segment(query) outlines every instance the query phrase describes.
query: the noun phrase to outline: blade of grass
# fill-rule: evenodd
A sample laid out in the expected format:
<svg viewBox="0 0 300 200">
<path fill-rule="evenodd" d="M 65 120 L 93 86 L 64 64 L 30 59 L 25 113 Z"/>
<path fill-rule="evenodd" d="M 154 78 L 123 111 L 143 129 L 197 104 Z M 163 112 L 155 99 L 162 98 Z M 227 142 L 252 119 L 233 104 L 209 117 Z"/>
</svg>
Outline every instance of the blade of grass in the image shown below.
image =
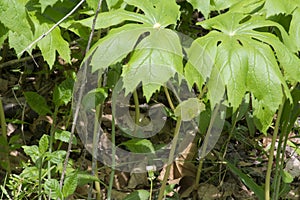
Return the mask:
<svg viewBox="0 0 300 200">
<path fill-rule="evenodd" d="M 253 180 L 253 179 L 244 173 L 239 169 L 232 164 L 227 161 L 227 165 L 231 171 L 235 174 L 242 180 L 244 184 L 252 190 L 260 200 L 264 200 L 265 199 L 264 188 L 263 190 L 262 186 L 257 185 Z"/>
</svg>

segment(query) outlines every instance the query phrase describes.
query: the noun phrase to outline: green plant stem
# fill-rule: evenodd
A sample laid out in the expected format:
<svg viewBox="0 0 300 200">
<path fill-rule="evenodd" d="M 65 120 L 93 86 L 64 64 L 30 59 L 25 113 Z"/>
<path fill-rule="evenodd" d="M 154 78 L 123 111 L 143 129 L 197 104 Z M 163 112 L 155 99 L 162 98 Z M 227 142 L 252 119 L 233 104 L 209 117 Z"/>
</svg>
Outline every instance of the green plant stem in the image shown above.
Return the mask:
<svg viewBox="0 0 300 200">
<path fill-rule="evenodd" d="M 2 136 L 5 142 L 4 149 L 5 158 L 7 165 L 6 169 L 8 174 L 10 174 L 11 173 L 11 169 L 9 157 L 9 152 L 7 134 L 7 130 L 5 118 L 5 115 L 2 102 L 2 97 L 0 97 L 0 120 L 1 124 Z"/>
<path fill-rule="evenodd" d="M 54 112 L 52 116 L 53 120 L 52 125 L 51 123 L 50 134 L 49 149 L 49 153 L 51 154 L 53 150 L 54 137 L 55 127 L 57 120 L 58 108 L 59 107 L 55 105 Z M 51 177 L 51 170 L 49 170 L 51 167 L 51 163 L 52 162 L 48 161 L 48 178 L 50 181 Z"/>
<path fill-rule="evenodd" d="M 49 149 L 49 153 L 51 154 L 53 150 L 54 137 L 55 127 L 57 121 L 58 107 L 59 106 L 55 105 L 54 112 L 52 116 L 53 120 L 52 125 L 51 123 L 50 134 Z M 52 179 L 51 178 L 51 163 L 52 162 L 48 161 L 48 180 Z M 49 198 L 51 198 L 51 189 L 49 193 L 49 195 L 50 193 Z M 42 166 L 42 163 L 41 164 Z"/>
<path fill-rule="evenodd" d="M 44 158 L 43 158 L 38 162 L 40 162 L 39 167 L 39 175 L 38 173 L 39 177 L 39 181 L 38 179 L 39 184 L 38 185 L 38 196 L 39 198 L 37 199 L 41 200 L 42 198 L 42 167 L 44 160 Z"/>
<path fill-rule="evenodd" d="M 203 142 L 202 151 L 200 157 L 199 165 L 197 171 L 196 179 L 194 187 L 194 189 L 196 189 L 198 188 L 201 176 L 202 169 L 205 156 L 208 143 L 209 137 L 211 134 L 214 122 L 214 121 L 217 117 L 217 116 L 220 106 L 221 103 L 219 103 L 214 110 L 211 119 L 207 132 L 206 137 L 205 137 Z"/>
<path fill-rule="evenodd" d="M 174 110 L 175 108 L 172 101 L 167 87 L 166 86 L 162 87 L 164 88 L 164 91 L 169 104 L 171 109 Z"/>
<path fill-rule="evenodd" d="M 133 96 L 135 107 L 135 124 L 138 125 L 139 123 L 140 117 L 140 113 L 139 102 L 138 95 L 136 90 L 133 91 Z"/>
<path fill-rule="evenodd" d="M 72 146 L 73 137 L 75 130 L 76 125 L 79 113 L 80 105 L 82 100 L 84 88 L 84 84 L 86 83 L 83 83 L 80 87 L 79 92 L 78 101 L 76 105 L 75 104 L 75 109 L 73 123 L 71 128 L 71 132 L 69 140 L 68 151 L 67 149 L 66 157 L 64 163 L 60 181 L 60 189 L 62 189 L 67 166 L 68 165 L 68 161 L 70 154 Z M 85 56 L 86 55 L 90 48 L 92 41 L 95 29 L 95 26 L 100 9 L 102 4 L 102 0 L 99 0 L 98 2 L 97 9 L 94 16 L 92 24 L 91 33 L 90 33 L 87 45 L 85 52 Z M 81 0 L 76 6 L 69 14 L 57 23 L 61 22 L 73 13 L 85 0 Z M 83 75 L 84 73 L 84 80 L 86 80 L 86 77 L 88 65 L 86 61 L 83 67 L 84 67 Z"/>
<path fill-rule="evenodd" d="M 203 99 L 202 98 L 207 91 L 208 87 L 206 83 L 203 88 L 199 94 L 197 98 L 199 99 Z"/>
<path fill-rule="evenodd" d="M 282 103 L 279 108 L 275 125 L 275 127 L 272 139 L 269 156 L 268 161 L 267 171 L 265 181 L 265 200 L 270 200 L 270 194 L 271 176 L 272 168 L 274 156 L 275 145 L 277 137 L 279 131 L 280 121 L 283 110 L 285 99 L 285 97 L 283 97 Z"/>
<path fill-rule="evenodd" d="M 93 175 L 98 178 L 97 158 L 97 150 L 99 139 L 99 134 L 98 129 L 99 131 L 99 124 L 102 122 L 99 122 L 99 118 L 101 117 L 101 105 L 98 105 L 96 108 L 96 112 L 94 124 L 93 140 L 92 149 L 92 167 Z M 99 200 L 101 199 L 101 190 L 100 183 L 96 181 L 94 182 L 96 191 L 96 199 Z"/>
<path fill-rule="evenodd" d="M 274 181 L 274 191 L 272 200 L 273 199 L 279 199 L 280 186 L 283 168 L 284 158 L 285 151 L 287 143 L 288 137 L 288 133 L 285 125 L 282 131 L 281 129 L 280 139 L 279 137 L 278 145 L 279 143 L 276 156 L 276 163 Z M 283 140 L 283 136 L 284 138 L 283 146 L 282 144 L 281 146 Z"/>
<path fill-rule="evenodd" d="M 101 124 L 101 119 L 102 115 L 103 105 L 97 105 L 96 107 L 96 111 L 94 121 L 93 139 L 92 150 L 92 169 L 94 176 L 98 178 L 97 155 L 97 149 L 99 141 L 99 127 Z M 96 198 L 97 200 L 101 200 L 101 189 L 100 184 L 97 180 L 94 182 L 97 195 L 96 193 Z M 102 85 L 102 71 L 100 70 L 98 74 L 98 87 L 101 87 Z"/>
<path fill-rule="evenodd" d="M 181 123 L 181 117 L 178 117 L 176 124 L 174 135 L 174 137 L 172 143 L 171 149 L 169 155 L 168 161 L 166 169 L 162 183 L 159 193 L 158 198 L 158 200 L 162 200 L 163 199 L 166 186 L 168 178 L 169 178 L 170 171 L 174 156 L 179 134 Z"/>
<path fill-rule="evenodd" d="M 111 196 L 113 184 L 114 177 L 115 171 L 114 166 L 115 168 L 115 155 L 116 151 L 115 146 L 115 122 L 114 113 L 113 111 L 112 118 L 112 132 L 111 136 L 112 148 L 112 170 L 110 175 L 109 186 L 107 195 L 107 199 L 110 200 L 111 200 Z M 114 104 L 113 107 L 115 106 Z"/>
</svg>

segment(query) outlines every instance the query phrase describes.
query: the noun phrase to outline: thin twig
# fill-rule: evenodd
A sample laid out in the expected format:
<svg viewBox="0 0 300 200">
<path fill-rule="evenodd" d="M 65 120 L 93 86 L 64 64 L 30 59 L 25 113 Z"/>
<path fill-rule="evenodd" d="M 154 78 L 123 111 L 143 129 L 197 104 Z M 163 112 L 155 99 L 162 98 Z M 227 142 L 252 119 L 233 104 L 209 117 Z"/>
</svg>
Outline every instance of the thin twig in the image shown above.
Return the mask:
<svg viewBox="0 0 300 200">
<path fill-rule="evenodd" d="M 0 125 L 1 127 L 3 140 L 5 141 L 4 150 L 6 165 L 7 163 L 6 170 L 9 175 L 11 172 L 11 168 L 9 156 L 8 137 L 7 139 L 7 129 L 6 124 L 4 111 L 2 103 L 2 98 L 0 95 Z"/>
<path fill-rule="evenodd" d="M 76 105 L 74 114 L 74 118 L 71 129 L 71 135 L 70 135 L 68 148 L 66 156 L 64 163 L 63 171 L 62 171 L 60 183 L 60 187 L 62 190 L 62 187 L 67 166 L 71 150 L 73 137 L 75 130 L 76 124 L 78 117 L 80 106 L 81 100 L 83 96 L 83 92 L 84 88 L 87 69 L 88 66 L 87 61 L 86 61 L 83 67 L 84 67 L 84 72 L 83 70 L 84 76 L 84 81 L 80 87 L 79 92 L 78 100 Z M 85 51 L 85 55 L 86 55 L 90 48 L 91 44 L 95 29 L 96 20 L 101 7 L 102 1 L 103 0 L 99 0 L 98 5 L 93 21 L 92 28 L 89 38 L 87 46 Z"/>
<path fill-rule="evenodd" d="M 11 60 L 4 63 L 0 64 L 0 69 L 3 68 L 14 65 L 18 63 L 24 62 L 28 61 L 32 59 L 34 60 L 34 58 L 42 56 L 42 54 L 36 54 L 34 55 L 18 59 Z"/>
<path fill-rule="evenodd" d="M 60 20 L 54 25 L 45 33 L 43 34 L 30 44 L 20 53 L 18 54 L 18 58 L 19 57 L 26 51 L 30 50 L 32 47 L 34 45 L 45 37 L 51 32 L 60 24 L 71 15 L 85 2 L 85 0 L 81 0 L 69 13 Z"/>
</svg>

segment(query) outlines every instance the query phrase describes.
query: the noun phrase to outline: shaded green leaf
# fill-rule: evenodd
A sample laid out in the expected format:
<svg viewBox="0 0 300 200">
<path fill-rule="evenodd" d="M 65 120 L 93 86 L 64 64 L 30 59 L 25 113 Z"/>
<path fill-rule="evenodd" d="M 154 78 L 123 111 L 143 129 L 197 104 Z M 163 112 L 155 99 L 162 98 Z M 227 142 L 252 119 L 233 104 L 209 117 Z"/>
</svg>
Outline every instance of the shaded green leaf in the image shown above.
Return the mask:
<svg viewBox="0 0 300 200">
<path fill-rule="evenodd" d="M 41 8 L 42 14 L 48 6 L 52 6 L 59 1 L 62 1 L 60 0 L 39 0 L 39 1 L 41 5 Z"/>
<path fill-rule="evenodd" d="M 135 191 L 130 194 L 126 196 L 124 200 L 148 200 L 150 195 L 150 193 L 148 191 L 144 190 L 137 190 Z"/>
<path fill-rule="evenodd" d="M 27 102 L 32 109 L 40 115 L 52 114 L 50 113 L 52 113 L 50 109 L 47 104 L 46 99 L 37 93 L 35 92 L 24 92 L 24 96 L 25 96 Z"/>
<path fill-rule="evenodd" d="M 74 81 L 72 78 L 68 78 L 65 80 L 60 84 L 54 88 L 53 99 L 53 101 L 57 107 L 58 106 L 65 105 L 69 103 L 72 97 L 72 93 L 74 85 Z"/>
<path fill-rule="evenodd" d="M 154 147 L 151 141 L 150 141 L 146 139 L 132 139 L 122 143 L 122 145 L 126 146 L 131 152 L 136 153 L 154 153 L 155 151 Z"/>
<path fill-rule="evenodd" d="M 181 118 L 181 120 L 185 121 L 189 121 L 193 119 L 198 116 L 201 112 L 205 110 L 205 104 L 202 103 L 199 99 L 195 98 L 190 98 L 182 102 L 178 105 L 174 111 L 174 112 L 176 116 Z"/>
<path fill-rule="evenodd" d="M 78 172 L 77 175 L 78 181 L 78 185 L 83 185 L 93 182 L 98 181 L 96 182 L 100 182 L 100 181 L 96 176 L 89 174 L 85 172 Z"/>
<path fill-rule="evenodd" d="M 239 169 L 232 164 L 228 162 L 227 161 L 227 165 L 231 171 L 239 177 L 244 183 L 247 186 L 253 191 L 260 200 L 264 200 L 265 198 L 264 189 L 260 186 L 255 183 L 251 177 L 250 177 L 244 173 Z"/>
<path fill-rule="evenodd" d="M 107 91 L 103 88 L 97 88 L 90 91 L 84 96 L 82 100 L 82 104 L 84 108 L 86 111 L 91 109 L 95 109 L 96 107 L 97 106 L 103 103 L 105 103 L 104 102 L 108 95 Z"/>
<path fill-rule="evenodd" d="M 0 45 L 2 45 L 8 36 L 8 29 L 1 23 L 1 19 L 0 22 Z"/>
</svg>

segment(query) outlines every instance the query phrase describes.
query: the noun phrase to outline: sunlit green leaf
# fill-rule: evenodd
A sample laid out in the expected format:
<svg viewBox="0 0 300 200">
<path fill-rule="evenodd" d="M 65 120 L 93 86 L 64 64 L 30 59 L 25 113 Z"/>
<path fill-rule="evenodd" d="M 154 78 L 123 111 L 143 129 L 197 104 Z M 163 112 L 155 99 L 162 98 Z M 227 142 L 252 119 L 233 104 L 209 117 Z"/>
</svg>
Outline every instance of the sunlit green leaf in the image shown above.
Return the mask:
<svg viewBox="0 0 300 200">
<path fill-rule="evenodd" d="M 49 145 L 49 141 L 48 136 L 44 134 L 40 139 L 39 142 L 39 153 L 42 155 L 47 151 L 49 146 L 47 145 Z"/>
<path fill-rule="evenodd" d="M 188 51 L 188 61 L 185 67 L 185 76 L 189 85 L 190 89 L 192 87 L 194 83 L 197 83 L 199 87 L 203 87 L 202 86 L 210 76 L 211 74 L 212 69 L 214 65 L 217 48 L 216 47 L 218 42 L 215 38 L 219 34 L 215 34 L 217 33 L 213 31 L 211 33 L 205 36 L 198 40 L 195 40 L 192 44 L 192 45 Z M 201 68 L 201 70 L 197 69 Z"/>
<path fill-rule="evenodd" d="M 194 68 L 191 72 L 198 72 L 201 76 L 199 87 L 201 87 L 204 81 L 209 76 L 208 87 L 208 93 L 212 107 L 221 100 L 226 88 L 228 103 L 235 109 L 239 106 L 246 91 L 250 91 L 253 95 L 253 111 L 255 124 L 261 131 L 265 133 L 272 122 L 273 116 L 281 103 L 284 94 L 291 99 L 291 96 L 283 75 L 278 64 L 278 60 L 282 64 L 285 73 L 290 77 L 294 79 L 299 78 L 294 75 L 299 73 L 298 65 L 299 61 L 292 51 L 293 47 L 288 45 L 284 45 L 276 36 L 270 33 L 260 32 L 253 30 L 262 27 L 274 26 L 279 29 L 285 42 L 290 44 L 290 39 L 283 27 L 274 22 L 266 20 L 262 17 L 254 17 L 247 19 L 242 13 L 231 13 L 229 12 L 204 21 L 200 23 L 204 28 L 211 29 L 216 29 L 221 32 L 211 31 L 206 37 L 201 37 L 194 42 L 198 44 L 200 50 L 190 51 L 188 56 L 192 59 L 188 63 L 186 72 L 189 72 L 186 77 L 190 85 L 197 80 L 189 71 L 190 63 Z M 201 55 L 203 45 L 208 44 L 207 52 L 216 52 L 214 63 L 215 66 L 210 73 L 211 65 L 205 66 L 207 56 L 200 56 L 196 59 L 197 53 Z M 273 50 L 276 50 L 277 60 L 275 56 Z"/>
<path fill-rule="evenodd" d="M 125 89 L 126 89 L 126 93 L 132 92 L 142 81 L 143 87 L 143 91 L 145 96 L 148 101 L 154 92 L 157 90 L 166 82 L 177 73 L 181 75 L 183 70 L 182 65 L 182 56 L 183 58 L 180 42 L 178 37 L 176 33 L 170 30 L 166 29 L 161 29 L 159 30 L 151 30 L 150 35 L 145 38 L 137 45 L 136 49 L 132 55 L 130 60 L 127 65 L 123 67 L 123 71 L 122 75 Z"/>
<path fill-rule="evenodd" d="M 192 5 L 194 9 L 196 9 L 201 12 L 206 19 L 207 19 L 210 12 L 210 1 L 206 0 L 186 0 Z"/>
<path fill-rule="evenodd" d="M 68 42 L 64 40 L 61 34 L 61 31 L 59 27 L 57 27 L 50 32 L 50 33 L 37 43 L 37 45 L 40 49 L 44 58 L 48 64 L 50 68 L 52 68 L 56 59 L 56 52 L 68 63 L 72 62 L 71 61 L 70 53 L 71 53 Z M 51 29 L 54 24 L 53 22 L 42 15 L 38 13 L 31 13 L 31 19 L 34 23 L 35 31 L 34 37 L 37 38 L 44 34 L 50 29 Z"/>
<path fill-rule="evenodd" d="M 45 154 L 48 160 L 53 163 L 55 164 L 59 164 L 63 163 L 66 155 L 66 151 L 62 150 L 59 150 L 49 153 L 48 152 Z"/>
<path fill-rule="evenodd" d="M 48 195 L 52 197 L 52 199 L 62 199 L 63 197 L 63 195 L 60 189 L 59 183 L 58 180 L 54 179 L 47 179 L 45 182 L 44 187 L 45 191 Z"/>
<path fill-rule="evenodd" d="M 278 0 L 265 0 L 264 9 L 266 9 L 267 17 L 274 15 L 281 14 L 279 13 L 287 14 L 291 14 L 293 10 L 297 7 L 300 7 L 300 2 L 297 0 L 284 0 L 286 1 Z"/>
<path fill-rule="evenodd" d="M 230 7 L 230 12 L 234 12 L 247 13 L 251 13 L 256 11 L 257 10 L 264 4 L 265 0 L 249 0 L 247 1 L 240 1 Z"/>
<path fill-rule="evenodd" d="M 8 40 L 10 48 L 13 48 L 15 51 L 18 57 L 22 56 L 20 54 L 32 41 L 33 36 L 29 38 L 21 32 L 14 32 L 10 30 L 9 29 L 8 36 Z M 29 50 L 30 52 L 32 51 L 30 50 Z"/>
<path fill-rule="evenodd" d="M 60 141 L 68 143 L 70 138 L 71 132 L 67 131 L 58 131 L 56 132 L 55 133 L 55 140 L 60 140 Z M 77 140 L 75 136 L 73 136 L 72 143 L 72 144 L 76 145 L 77 144 Z"/>
<path fill-rule="evenodd" d="M 123 2 L 123 0 L 106 0 L 107 5 L 109 9 L 113 8 L 115 6 L 120 2 Z"/>
<path fill-rule="evenodd" d="M 133 5 L 139 8 L 144 12 L 146 17 L 148 18 L 152 25 L 156 24 L 162 27 L 165 27 L 172 24 L 176 24 L 176 23 L 179 18 L 180 14 L 179 10 L 179 6 L 177 5 L 175 0 L 150 0 L 146 1 L 134 0 L 125 0 L 128 4 Z"/>
<path fill-rule="evenodd" d="M 144 15 L 135 13 L 133 12 L 127 11 L 123 9 L 117 9 L 119 10 L 114 10 L 107 12 L 100 13 L 98 16 L 98 20 L 97 20 L 95 25 L 95 29 L 106 28 L 115 25 L 119 24 L 125 21 L 129 21 L 140 22 L 146 24 L 151 25 L 151 23 Z M 94 16 L 88 18 L 81 20 L 77 22 L 88 27 L 92 27 Z"/>
<path fill-rule="evenodd" d="M 132 24 L 129 24 L 122 27 L 111 30 L 109 34 L 105 37 L 97 42 L 89 52 L 86 57 L 87 58 L 92 55 L 90 64 L 92 67 L 92 73 L 100 69 L 104 69 L 117 62 L 123 59 L 126 55 L 132 51 L 137 41 L 141 34 L 148 31 L 148 28 Z"/>
<path fill-rule="evenodd" d="M 25 36 L 25 38 L 30 39 L 32 38 L 32 32 L 29 21 L 28 22 L 26 7 L 25 8 L 26 1 L 10 0 L 6 0 L 4 1 L 0 1 L 0 21 L 10 30 L 17 33 L 21 34 Z"/>
<path fill-rule="evenodd" d="M 242 0 L 212 0 L 211 3 L 212 8 L 210 9 L 215 10 L 219 10 L 217 11 L 223 10 L 230 7 L 235 4 L 241 1 Z"/>
<path fill-rule="evenodd" d="M 63 195 L 64 197 L 68 197 L 69 195 L 73 194 L 76 189 L 78 181 L 77 177 L 77 173 L 76 172 L 74 173 L 70 174 L 72 175 L 67 176 L 64 182 L 63 189 Z"/>
<path fill-rule="evenodd" d="M 23 147 L 25 154 L 26 152 L 26 155 L 30 156 L 30 157 L 35 164 L 36 160 L 40 157 L 39 149 L 38 146 L 34 145 L 30 146 L 22 146 L 22 149 Z"/>
<path fill-rule="evenodd" d="M 297 50 L 300 51 L 300 28 L 299 24 L 300 20 L 300 5 L 299 8 L 298 8 L 294 11 L 292 16 L 292 20 L 290 24 L 290 27 L 289 32 L 292 39 L 297 46 Z"/>
</svg>

